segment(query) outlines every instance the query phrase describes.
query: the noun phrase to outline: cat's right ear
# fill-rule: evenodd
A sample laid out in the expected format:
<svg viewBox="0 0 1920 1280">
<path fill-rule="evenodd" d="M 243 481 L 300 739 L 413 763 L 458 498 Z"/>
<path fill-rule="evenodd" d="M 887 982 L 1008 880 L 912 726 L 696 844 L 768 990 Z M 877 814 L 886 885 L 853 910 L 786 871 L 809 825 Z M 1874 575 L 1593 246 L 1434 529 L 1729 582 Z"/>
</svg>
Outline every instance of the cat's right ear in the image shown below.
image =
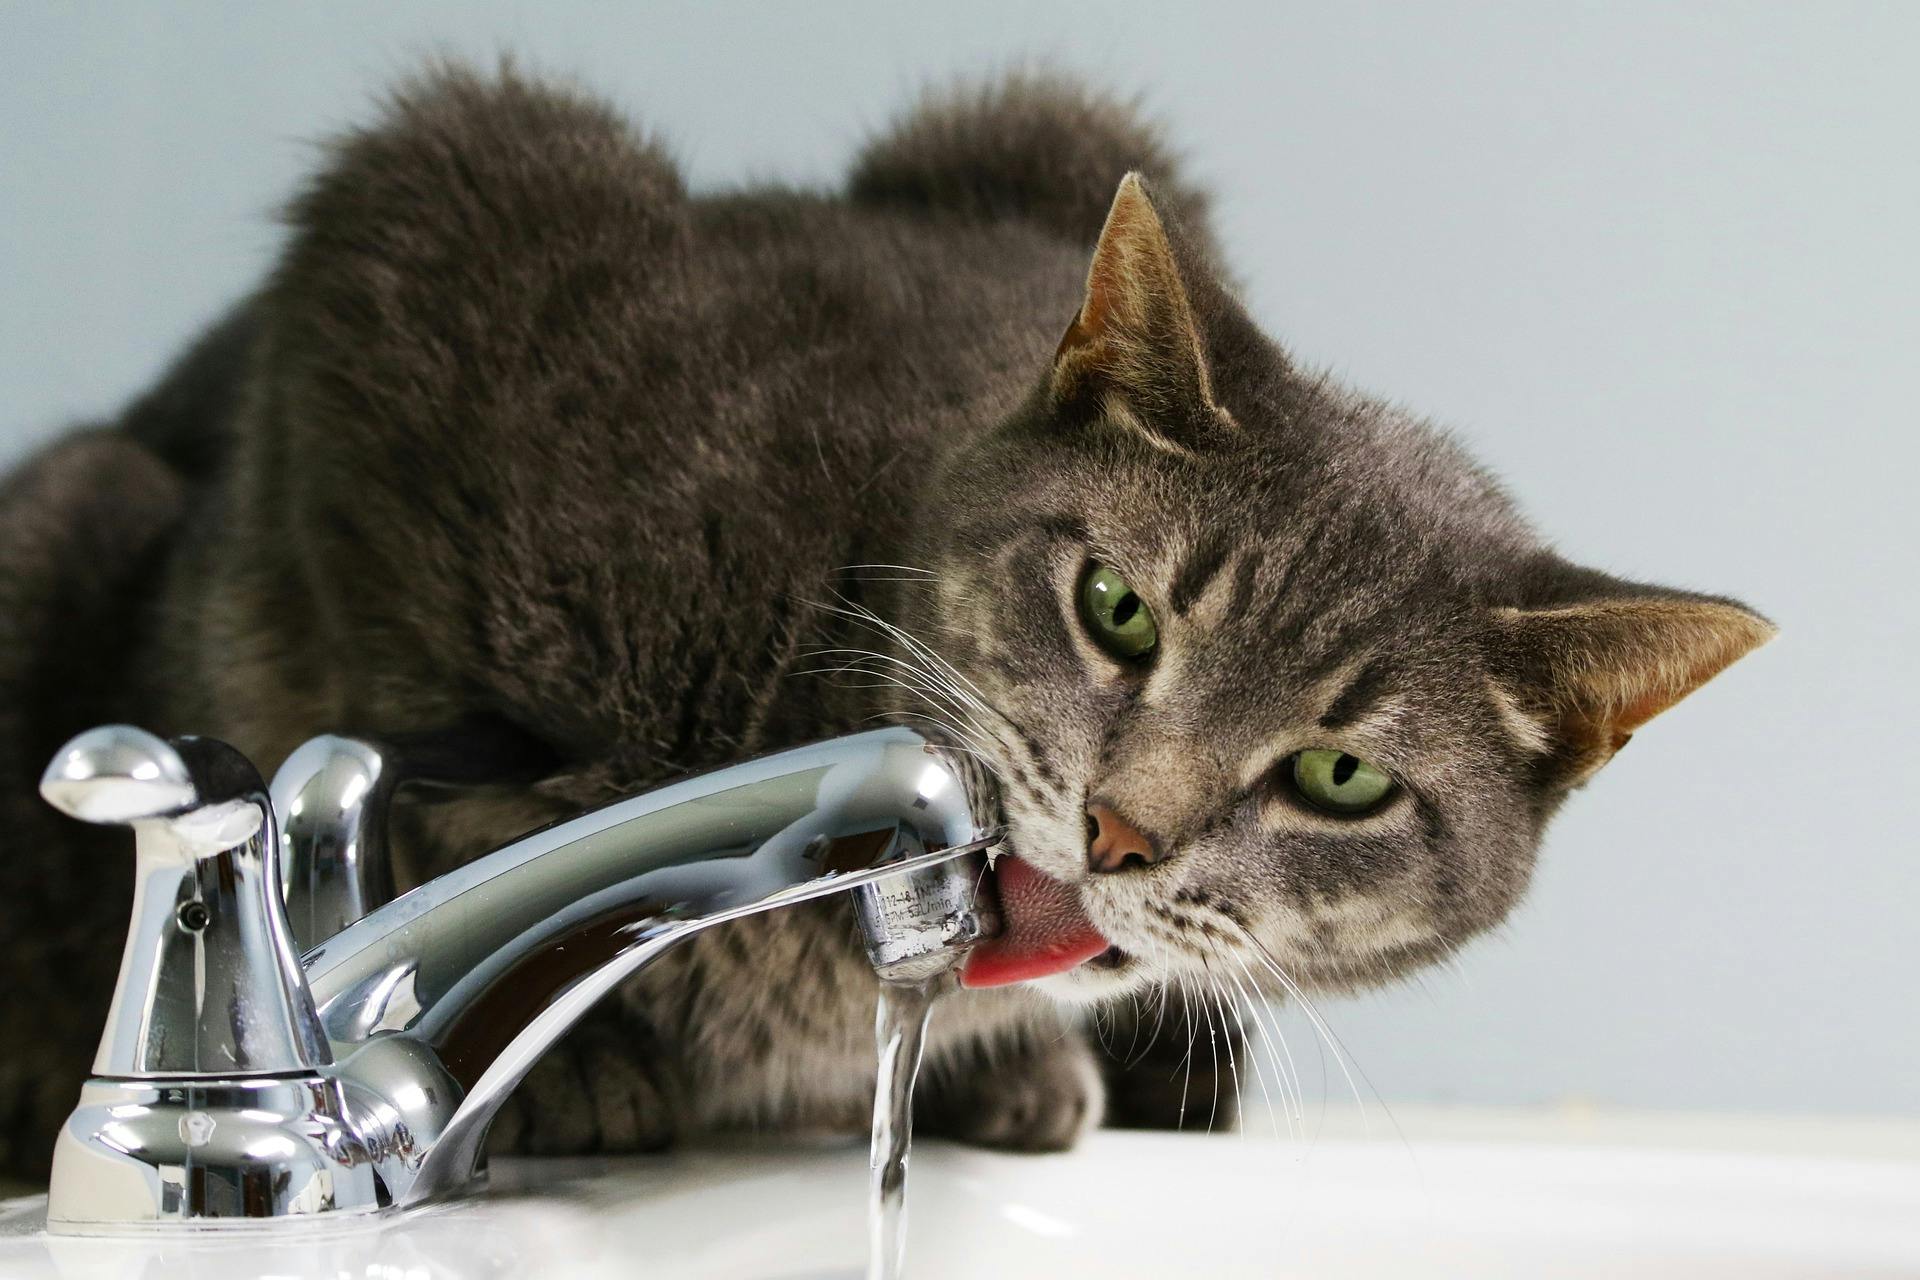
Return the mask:
<svg viewBox="0 0 1920 1280">
<path fill-rule="evenodd" d="M 1489 635 L 1491 667 L 1520 719 L 1515 722 L 1544 756 L 1553 786 L 1563 789 L 1580 785 L 1622 748 L 1636 730 L 1777 633 L 1773 623 L 1733 601 L 1620 583 L 1593 573 L 1609 587 L 1605 594 L 1542 607 L 1496 609 Z"/>
<path fill-rule="evenodd" d="M 1182 450 L 1231 421 L 1213 399 L 1212 381 L 1189 293 L 1168 232 L 1139 173 L 1123 177 L 1094 252 L 1082 306 L 1065 332 L 1055 356 L 1051 387 L 1057 405 L 1075 407 L 1133 426 L 1164 447 Z"/>
</svg>

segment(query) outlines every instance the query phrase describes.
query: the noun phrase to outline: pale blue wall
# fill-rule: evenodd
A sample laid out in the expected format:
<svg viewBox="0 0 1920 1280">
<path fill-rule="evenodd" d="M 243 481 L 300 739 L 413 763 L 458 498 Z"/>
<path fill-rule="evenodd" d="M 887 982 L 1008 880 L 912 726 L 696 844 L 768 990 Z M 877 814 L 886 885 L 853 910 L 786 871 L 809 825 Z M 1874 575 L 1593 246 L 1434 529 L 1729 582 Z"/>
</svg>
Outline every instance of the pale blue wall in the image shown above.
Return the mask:
<svg viewBox="0 0 1920 1280">
<path fill-rule="evenodd" d="M 1920 404 L 1918 7 L 1903 4 L 1535 6 L 1007 5 L 713 6 L 437 4 L 0 6 L 0 457 L 124 399 L 263 269 L 277 241 L 270 212 L 314 157 L 307 141 L 363 114 L 370 92 L 427 50 L 522 51 L 537 65 L 576 71 L 665 131 L 703 184 L 764 175 L 830 182 L 861 135 L 922 80 L 1042 53 L 1150 93 L 1220 193 L 1225 239 L 1257 312 L 1301 353 L 1458 427 L 1569 550 L 1617 570 L 1746 596 L 1785 624 L 1785 637 L 1642 736 L 1560 823 L 1532 900 L 1505 931 L 1412 988 L 1327 1010 L 1362 1066 L 1389 1098 L 1524 1101 L 1572 1095 L 1637 1104 L 1793 1110 L 1920 1110 L 1920 1024 L 1913 992 L 1920 910 L 1911 806 L 1916 770 L 1915 406 Z"/>
</svg>

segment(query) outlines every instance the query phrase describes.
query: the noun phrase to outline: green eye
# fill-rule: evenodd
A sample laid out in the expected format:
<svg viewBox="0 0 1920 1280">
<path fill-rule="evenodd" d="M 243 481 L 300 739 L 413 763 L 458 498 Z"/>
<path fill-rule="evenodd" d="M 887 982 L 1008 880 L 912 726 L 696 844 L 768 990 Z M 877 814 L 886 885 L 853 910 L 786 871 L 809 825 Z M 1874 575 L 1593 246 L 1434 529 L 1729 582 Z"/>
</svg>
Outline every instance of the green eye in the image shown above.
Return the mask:
<svg viewBox="0 0 1920 1280">
<path fill-rule="evenodd" d="M 1359 815 L 1376 809 L 1392 794 L 1395 784 L 1390 777 L 1359 757 L 1334 750 L 1312 749 L 1299 752 L 1292 761 L 1292 775 L 1296 789 L 1312 805 L 1332 813 L 1348 816 Z"/>
<path fill-rule="evenodd" d="M 1090 636 L 1110 655 L 1125 660 L 1137 660 L 1152 652 L 1157 642 L 1157 628 L 1150 609 L 1117 571 L 1108 566 L 1095 564 L 1082 581 L 1079 592 L 1079 607 L 1082 620 Z"/>
</svg>

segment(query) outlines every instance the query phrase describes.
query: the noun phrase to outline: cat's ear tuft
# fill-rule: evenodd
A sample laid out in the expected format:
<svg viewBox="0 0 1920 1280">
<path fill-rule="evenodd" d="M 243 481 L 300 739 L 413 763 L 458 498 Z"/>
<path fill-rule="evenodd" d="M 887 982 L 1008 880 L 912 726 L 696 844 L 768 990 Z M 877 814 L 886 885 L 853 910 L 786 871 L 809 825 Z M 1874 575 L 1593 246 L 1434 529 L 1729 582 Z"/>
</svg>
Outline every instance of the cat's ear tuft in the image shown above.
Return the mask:
<svg viewBox="0 0 1920 1280">
<path fill-rule="evenodd" d="M 1613 756 L 1641 726 L 1777 633 L 1773 624 L 1737 603 L 1717 598 L 1651 591 L 1536 608 L 1496 609 L 1492 623 L 1494 671 L 1525 713 L 1545 728 L 1554 784 L 1570 788 L 1583 782 Z"/>
<path fill-rule="evenodd" d="M 1094 252 L 1083 304 L 1058 345 L 1051 384 L 1058 403 L 1084 403 L 1110 417 L 1121 419 L 1174 447 L 1181 447 L 1194 432 L 1208 433 L 1226 420 L 1214 399 L 1211 378 L 1187 286 L 1167 228 L 1140 173 L 1129 173 L 1122 179 Z"/>
</svg>

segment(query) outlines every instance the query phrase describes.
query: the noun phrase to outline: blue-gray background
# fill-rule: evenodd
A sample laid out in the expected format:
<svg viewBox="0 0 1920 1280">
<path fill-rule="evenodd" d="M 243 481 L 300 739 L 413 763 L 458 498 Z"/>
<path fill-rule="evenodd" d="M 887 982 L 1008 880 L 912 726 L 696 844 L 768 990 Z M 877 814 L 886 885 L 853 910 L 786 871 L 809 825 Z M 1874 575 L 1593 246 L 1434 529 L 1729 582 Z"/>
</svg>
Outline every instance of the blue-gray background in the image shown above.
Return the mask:
<svg viewBox="0 0 1920 1280">
<path fill-rule="evenodd" d="M 574 72 L 665 133 L 702 187 L 766 178 L 832 183 L 859 140 L 923 83 L 1041 55 L 1147 95 L 1219 193 L 1223 237 L 1255 313 L 1302 356 L 1457 427 L 1568 552 L 1619 572 L 1744 596 L 1784 624 L 1783 637 L 1648 730 L 1561 819 L 1530 901 L 1504 930 L 1410 987 L 1325 1008 L 1352 1055 L 1388 1100 L 1596 1103 L 1779 1111 L 1920 1111 L 1916 769 L 1915 461 L 1920 459 L 1920 5 L 1673 6 L 1036 4 L 678 6 L 571 3 L 164 6 L 0 4 L 0 464 L 77 419 L 110 412 L 264 270 L 279 240 L 272 215 L 328 130 L 366 117 L 372 91 L 431 51 L 518 52 L 534 67 Z M 1286 1023 L 1315 1095 L 1320 1072 L 1303 1022 Z"/>
</svg>

